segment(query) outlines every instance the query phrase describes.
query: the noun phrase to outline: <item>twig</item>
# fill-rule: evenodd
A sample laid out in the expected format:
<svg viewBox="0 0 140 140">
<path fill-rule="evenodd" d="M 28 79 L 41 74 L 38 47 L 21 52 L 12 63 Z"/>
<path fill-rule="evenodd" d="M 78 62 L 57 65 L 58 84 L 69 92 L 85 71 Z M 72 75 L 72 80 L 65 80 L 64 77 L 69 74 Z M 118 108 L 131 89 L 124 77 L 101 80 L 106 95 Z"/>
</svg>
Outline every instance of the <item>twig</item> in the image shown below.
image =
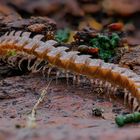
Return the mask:
<svg viewBox="0 0 140 140">
<path fill-rule="evenodd" d="M 30 115 L 28 116 L 27 125 L 28 128 L 35 128 L 36 126 L 36 118 L 35 114 L 36 116 L 36 111 L 38 106 L 43 100 L 44 98 L 47 93 L 48 88 L 50 85 L 52 81 L 52 79 L 51 79 L 48 84 L 47 87 L 44 88 L 41 92 L 41 94 L 38 100 L 34 106 Z"/>
</svg>

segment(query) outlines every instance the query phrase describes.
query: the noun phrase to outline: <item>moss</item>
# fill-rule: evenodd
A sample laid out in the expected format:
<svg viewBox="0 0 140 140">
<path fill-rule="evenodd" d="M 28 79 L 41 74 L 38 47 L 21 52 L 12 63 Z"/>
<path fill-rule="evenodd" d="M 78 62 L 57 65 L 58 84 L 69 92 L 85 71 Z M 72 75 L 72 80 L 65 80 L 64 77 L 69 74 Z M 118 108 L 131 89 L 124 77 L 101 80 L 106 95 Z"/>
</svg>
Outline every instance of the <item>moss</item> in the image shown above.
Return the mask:
<svg viewBox="0 0 140 140">
<path fill-rule="evenodd" d="M 94 38 L 90 40 L 90 45 L 94 48 L 99 48 L 99 57 L 104 60 L 107 61 L 112 58 L 112 57 L 116 55 L 115 48 L 117 48 L 119 44 L 120 38 L 117 33 L 112 33 L 109 37 L 109 35 L 98 34 L 97 37 Z"/>
</svg>

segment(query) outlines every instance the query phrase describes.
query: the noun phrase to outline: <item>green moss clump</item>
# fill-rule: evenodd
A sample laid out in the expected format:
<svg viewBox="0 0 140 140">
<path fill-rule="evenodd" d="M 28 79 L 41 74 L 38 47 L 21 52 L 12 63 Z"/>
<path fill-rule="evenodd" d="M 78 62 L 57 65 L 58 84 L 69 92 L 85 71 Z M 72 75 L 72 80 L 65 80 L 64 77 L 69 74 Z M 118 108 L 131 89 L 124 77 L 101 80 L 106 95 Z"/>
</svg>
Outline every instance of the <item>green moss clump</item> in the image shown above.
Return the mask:
<svg viewBox="0 0 140 140">
<path fill-rule="evenodd" d="M 106 61 L 107 61 L 113 57 L 114 55 L 115 57 L 116 52 L 115 54 L 115 49 L 118 47 L 119 43 L 120 39 L 121 40 L 118 34 L 117 33 L 113 33 L 109 36 L 110 35 L 106 35 L 98 34 L 97 37 L 94 38 L 90 40 L 90 45 L 94 48 L 99 48 L 99 54 L 98 54 L 100 58 Z"/>
</svg>

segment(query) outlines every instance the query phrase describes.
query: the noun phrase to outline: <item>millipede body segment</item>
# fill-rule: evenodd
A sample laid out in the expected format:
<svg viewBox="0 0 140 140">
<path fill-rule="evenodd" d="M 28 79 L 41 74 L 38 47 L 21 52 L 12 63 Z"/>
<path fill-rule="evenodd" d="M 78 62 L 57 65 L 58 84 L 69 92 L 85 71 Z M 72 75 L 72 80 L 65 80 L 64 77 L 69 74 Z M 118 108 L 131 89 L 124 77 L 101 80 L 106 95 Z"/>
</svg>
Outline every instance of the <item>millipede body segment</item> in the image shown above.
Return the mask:
<svg viewBox="0 0 140 140">
<path fill-rule="evenodd" d="M 36 57 L 36 63 L 34 64 L 34 68 L 36 67 L 37 68 L 39 64 L 44 60 L 47 67 L 49 63 L 52 66 L 56 67 L 66 72 L 66 73 L 70 72 L 76 75 L 80 75 L 88 77 L 91 81 L 95 79 L 100 79 L 104 85 L 107 83 L 108 87 L 111 83 L 111 86 L 118 86 L 122 87 L 125 91 L 124 100 L 128 102 L 132 106 L 133 110 L 137 110 L 140 111 L 140 77 L 132 71 L 126 68 L 123 68 L 115 64 L 110 63 L 106 63 L 102 60 L 98 59 L 93 59 L 88 55 L 80 55 L 79 56 L 78 51 L 67 51 L 68 48 L 64 46 L 55 47 L 55 44 L 57 44 L 57 41 L 53 40 L 49 40 L 45 42 L 41 41 L 43 37 L 43 35 L 37 35 L 32 38 L 30 36 L 31 33 L 18 31 L 17 32 L 13 31 L 11 32 L 6 34 L 0 37 L 0 54 L 2 59 L 5 55 L 6 55 L 8 51 L 13 50 L 17 52 L 17 54 L 19 53 L 26 57 L 26 59 L 33 58 L 31 57 Z M 30 65 L 31 61 L 29 60 L 28 68 Z M 45 69 L 45 67 L 42 68 Z"/>
</svg>

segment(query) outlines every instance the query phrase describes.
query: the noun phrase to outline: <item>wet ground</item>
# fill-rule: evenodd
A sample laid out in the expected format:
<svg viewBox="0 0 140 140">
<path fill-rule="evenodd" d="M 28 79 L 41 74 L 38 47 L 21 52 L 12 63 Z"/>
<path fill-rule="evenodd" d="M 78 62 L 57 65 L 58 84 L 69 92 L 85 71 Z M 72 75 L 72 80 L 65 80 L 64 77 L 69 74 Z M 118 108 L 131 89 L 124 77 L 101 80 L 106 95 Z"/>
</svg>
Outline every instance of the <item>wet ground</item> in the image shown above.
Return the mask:
<svg viewBox="0 0 140 140">
<path fill-rule="evenodd" d="M 121 114 L 129 113 L 131 111 L 125 106 L 118 97 L 113 98 L 115 99 L 110 99 L 108 95 L 100 95 L 94 92 L 92 88 L 88 85 L 81 85 L 77 86 L 71 84 L 71 82 L 67 85 L 65 78 L 60 78 L 56 84 L 55 80 L 51 83 L 47 90 L 47 93 L 42 103 L 38 106 L 36 114 L 36 128 L 27 128 L 28 117 L 31 112 L 33 107 L 38 100 L 40 96 L 42 90 L 48 85 L 48 81 L 40 74 L 27 74 L 20 76 L 14 76 L 1 79 L 0 84 L 0 139 L 3 140 L 27 140 L 31 139 L 36 140 L 66 140 L 64 139 L 71 140 L 83 139 L 96 140 L 107 140 L 111 139 L 118 140 L 138 139 L 140 137 L 139 130 L 139 124 L 127 125 L 123 128 L 119 128 L 115 123 L 114 119 L 116 115 Z M 92 112 L 95 108 L 100 108 L 103 112 L 101 117 L 94 116 Z"/>
</svg>

